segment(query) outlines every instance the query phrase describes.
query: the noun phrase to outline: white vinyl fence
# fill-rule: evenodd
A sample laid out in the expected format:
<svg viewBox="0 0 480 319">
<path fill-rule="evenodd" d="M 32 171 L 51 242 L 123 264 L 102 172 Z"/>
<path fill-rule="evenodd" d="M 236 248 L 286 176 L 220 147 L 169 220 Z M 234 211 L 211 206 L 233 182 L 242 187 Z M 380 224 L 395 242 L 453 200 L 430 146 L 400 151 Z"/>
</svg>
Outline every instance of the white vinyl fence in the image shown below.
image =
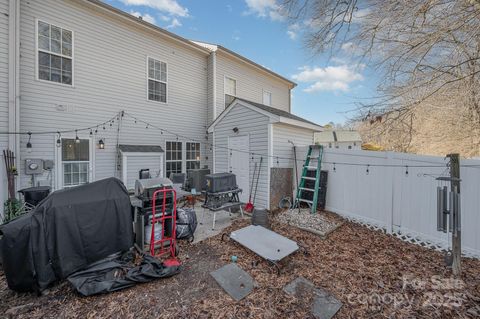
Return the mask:
<svg viewBox="0 0 480 319">
<path fill-rule="evenodd" d="M 437 249 L 444 249 L 450 247 L 451 235 L 436 230 L 437 209 L 436 188 L 447 184 L 435 180 L 439 175 L 448 176 L 449 172 L 447 165 L 449 160 L 441 157 L 425 156 L 405 153 L 326 149 L 324 155 L 322 169 L 329 171 L 327 189 L 326 210 L 337 213 L 349 219 L 381 229 L 402 239 L 421 244 Z M 461 211 L 462 249 L 465 255 L 480 258 L 480 160 L 460 160 L 461 192 Z M 306 148 L 300 148 L 297 153 L 298 159 L 305 159 Z"/>
</svg>

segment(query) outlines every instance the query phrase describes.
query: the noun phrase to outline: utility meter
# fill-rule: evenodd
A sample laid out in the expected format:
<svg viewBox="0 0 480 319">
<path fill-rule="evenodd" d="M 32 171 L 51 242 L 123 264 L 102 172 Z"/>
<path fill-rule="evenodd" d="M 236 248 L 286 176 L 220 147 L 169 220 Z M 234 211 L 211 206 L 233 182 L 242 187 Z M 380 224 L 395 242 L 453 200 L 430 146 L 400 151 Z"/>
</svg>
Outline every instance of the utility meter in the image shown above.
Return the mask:
<svg viewBox="0 0 480 319">
<path fill-rule="evenodd" d="M 26 159 L 25 162 L 25 173 L 26 175 L 41 174 L 43 171 L 43 160 L 41 159 Z"/>
</svg>

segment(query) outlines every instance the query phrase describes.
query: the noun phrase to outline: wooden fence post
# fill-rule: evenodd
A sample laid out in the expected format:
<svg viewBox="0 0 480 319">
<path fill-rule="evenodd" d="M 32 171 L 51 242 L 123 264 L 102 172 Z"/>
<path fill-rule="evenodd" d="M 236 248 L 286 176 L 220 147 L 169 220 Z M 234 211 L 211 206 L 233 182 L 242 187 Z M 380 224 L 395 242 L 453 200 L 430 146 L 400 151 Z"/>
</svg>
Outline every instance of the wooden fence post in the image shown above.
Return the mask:
<svg viewBox="0 0 480 319">
<path fill-rule="evenodd" d="M 458 212 L 456 210 L 452 210 L 455 214 L 452 219 L 453 220 L 452 235 L 452 255 L 453 259 L 452 266 L 452 271 L 455 276 L 460 275 L 461 271 L 461 225 L 457 225 L 457 222 L 461 223 L 460 219 L 455 216 Z M 452 179 L 451 182 L 451 192 L 457 192 L 460 199 L 460 171 L 459 154 L 449 154 L 446 156 L 450 158 L 450 175 Z"/>
</svg>

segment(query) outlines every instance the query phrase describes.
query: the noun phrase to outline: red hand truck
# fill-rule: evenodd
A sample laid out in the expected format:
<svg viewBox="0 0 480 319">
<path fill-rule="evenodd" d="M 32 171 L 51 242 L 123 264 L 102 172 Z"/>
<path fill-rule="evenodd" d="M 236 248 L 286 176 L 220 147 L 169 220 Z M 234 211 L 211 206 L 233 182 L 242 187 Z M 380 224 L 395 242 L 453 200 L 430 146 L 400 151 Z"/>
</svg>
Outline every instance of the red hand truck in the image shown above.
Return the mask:
<svg viewBox="0 0 480 319">
<path fill-rule="evenodd" d="M 152 199 L 152 225 L 151 229 L 150 252 L 151 256 L 158 257 L 170 253 L 170 258 L 163 263 L 167 266 L 176 266 L 181 264 L 176 257 L 178 253 L 176 245 L 176 190 L 164 188 L 154 192 Z M 155 226 L 157 222 L 161 222 L 162 226 L 161 231 L 161 239 L 155 241 Z M 157 197 L 160 193 L 163 195 L 161 210 L 161 214 L 157 212 L 157 205 L 156 207 Z M 171 229 L 170 236 L 166 236 L 166 232 L 165 225 L 167 220 L 171 219 Z M 167 195 L 172 193 L 172 203 L 167 205 Z M 155 246 L 159 244 L 159 250 L 157 254 L 155 254 Z M 165 242 L 168 242 L 167 249 L 165 247 Z M 170 206 L 173 211 L 169 211 Z"/>
</svg>

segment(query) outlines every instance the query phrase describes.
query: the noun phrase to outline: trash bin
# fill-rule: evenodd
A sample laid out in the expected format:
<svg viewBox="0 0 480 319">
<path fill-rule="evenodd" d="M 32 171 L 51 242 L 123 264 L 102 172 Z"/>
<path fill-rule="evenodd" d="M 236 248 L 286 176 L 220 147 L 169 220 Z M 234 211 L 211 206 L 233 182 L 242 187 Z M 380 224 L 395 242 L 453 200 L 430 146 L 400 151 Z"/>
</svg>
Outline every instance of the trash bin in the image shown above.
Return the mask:
<svg viewBox="0 0 480 319">
<path fill-rule="evenodd" d="M 36 186 L 38 187 L 33 187 L 22 189 L 17 192 L 21 193 L 24 197 L 25 202 L 31 205 L 36 206 L 44 199 L 49 195 L 51 188 L 48 186 Z"/>
</svg>

